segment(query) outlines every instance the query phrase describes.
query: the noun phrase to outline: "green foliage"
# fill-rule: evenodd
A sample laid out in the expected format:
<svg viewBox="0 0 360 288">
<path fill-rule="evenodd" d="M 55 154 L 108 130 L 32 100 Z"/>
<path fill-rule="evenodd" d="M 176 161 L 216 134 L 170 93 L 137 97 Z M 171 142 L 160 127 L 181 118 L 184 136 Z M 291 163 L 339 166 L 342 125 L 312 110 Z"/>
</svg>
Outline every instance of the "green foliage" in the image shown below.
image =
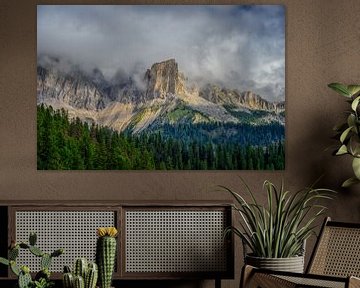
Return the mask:
<svg viewBox="0 0 360 288">
<path fill-rule="evenodd" d="M 284 127 L 279 125 L 259 126 L 215 123 L 211 124 L 204 123 L 193 125 L 181 123 L 174 125 L 166 125 L 150 128 L 150 132 L 133 135 L 128 131 L 119 133 L 104 127 L 83 123 L 78 119 L 70 120 L 65 110 L 54 110 L 41 104 L 38 108 L 38 119 L 37 123 L 38 143 L 37 163 L 40 170 L 64 170 L 68 169 L 75 170 L 81 169 L 94 170 L 202 170 L 282 170 L 285 166 Z"/>
<path fill-rule="evenodd" d="M 290 193 L 290 191 L 285 191 L 283 183 L 279 189 L 269 181 L 264 181 L 264 188 L 267 194 L 267 205 L 264 206 L 258 203 L 253 193 L 242 179 L 246 192 L 252 201 L 246 201 L 244 197 L 230 189 L 220 185 L 220 187 L 231 194 L 236 201 L 234 208 L 240 215 L 240 228 L 234 227 L 229 227 L 225 233 L 232 232 L 243 240 L 243 243 L 250 248 L 254 256 L 270 258 L 286 258 L 301 255 L 302 249 L 304 242 L 313 232 L 315 227 L 314 223 L 317 218 L 324 213 L 325 207 L 318 204 L 318 200 L 325 199 L 331 199 L 331 195 L 334 191 L 326 189 L 305 188 L 295 193 Z"/>
<path fill-rule="evenodd" d="M 9 259 L 7 259 L 0 257 L 0 263 L 9 266 L 14 274 L 18 277 L 18 284 L 19 288 L 45 288 L 52 287 L 52 283 L 50 280 L 50 273 L 49 268 L 53 257 L 59 256 L 63 253 L 63 249 L 59 249 L 50 254 L 45 253 L 36 246 L 35 247 L 37 237 L 35 233 L 30 233 L 29 239 L 29 243 L 19 242 L 21 243 L 13 243 L 9 249 L 8 254 Z M 40 262 L 41 270 L 36 274 L 34 282 L 32 279 L 30 274 L 30 270 L 28 266 L 21 266 L 17 265 L 16 260 L 19 254 L 20 249 L 27 250 L 34 255 L 41 258 L 41 264 Z"/>
<path fill-rule="evenodd" d="M 54 282 L 50 282 L 43 278 L 39 279 L 41 280 L 35 281 L 33 282 L 33 286 L 31 287 L 36 288 L 50 288 L 54 286 Z"/>
<path fill-rule="evenodd" d="M 360 98 L 360 85 L 346 85 L 338 83 L 332 83 L 327 86 L 332 89 L 342 96 L 346 97 L 351 109 L 349 110 L 346 122 L 340 124 L 333 128 L 336 133 L 339 140 L 339 146 L 334 153 L 335 156 L 350 154 L 353 158 L 352 166 L 355 177 L 352 177 L 343 182 L 342 187 L 348 187 L 354 184 L 360 183 L 360 113 L 359 115 L 360 110 L 359 104 Z"/>
</svg>

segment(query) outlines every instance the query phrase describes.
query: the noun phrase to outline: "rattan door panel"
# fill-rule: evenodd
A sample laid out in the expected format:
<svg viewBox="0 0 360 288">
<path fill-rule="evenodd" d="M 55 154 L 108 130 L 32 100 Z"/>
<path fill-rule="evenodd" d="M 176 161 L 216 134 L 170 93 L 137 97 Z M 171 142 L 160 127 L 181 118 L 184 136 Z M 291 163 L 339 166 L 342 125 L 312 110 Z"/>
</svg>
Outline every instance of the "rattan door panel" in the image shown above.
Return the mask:
<svg viewBox="0 0 360 288">
<path fill-rule="evenodd" d="M 223 237 L 224 230 L 229 224 L 229 215 L 225 209 L 204 208 L 198 209 L 189 207 L 185 209 L 160 207 L 155 209 L 147 208 L 124 208 L 124 238 L 123 274 L 127 277 L 138 277 L 182 275 L 225 275 L 229 270 L 229 256 L 229 248 Z"/>
<path fill-rule="evenodd" d="M 27 242 L 29 233 L 35 231 L 38 237 L 37 246 L 45 252 L 50 253 L 59 248 L 63 248 L 65 253 L 53 260 L 50 269 L 53 272 L 62 272 L 64 265 L 72 266 L 75 258 L 84 257 L 91 261 L 95 261 L 96 241 L 96 227 L 116 226 L 116 211 L 92 210 L 82 210 L 78 209 L 66 210 L 24 210 L 18 210 L 14 211 L 15 223 L 15 238 L 17 242 Z M 25 264 L 29 267 L 31 271 L 40 271 L 39 258 L 24 250 L 21 250 L 17 261 L 20 264 Z"/>
</svg>

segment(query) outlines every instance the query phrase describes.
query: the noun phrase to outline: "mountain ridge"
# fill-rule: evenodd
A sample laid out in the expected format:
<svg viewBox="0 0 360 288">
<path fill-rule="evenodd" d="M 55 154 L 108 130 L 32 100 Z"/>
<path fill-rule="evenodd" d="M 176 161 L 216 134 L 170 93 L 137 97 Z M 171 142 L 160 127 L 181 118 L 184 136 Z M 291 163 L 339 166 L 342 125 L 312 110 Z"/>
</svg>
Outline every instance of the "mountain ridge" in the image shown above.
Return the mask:
<svg viewBox="0 0 360 288">
<path fill-rule="evenodd" d="M 241 92 L 212 84 L 208 84 L 204 87 L 197 87 L 189 84 L 184 74 L 180 72 L 174 58 L 153 64 L 144 74 L 141 87 L 131 77 L 126 81 L 111 83 L 107 81 L 99 69 L 94 69 L 90 74 L 75 68 L 69 72 L 61 72 L 51 66 L 45 67 L 38 65 L 37 70 L 37 104 L 51 105 L 56 109 L 64 108 L 72 118 L 78 117 L 85 122 L 91 122 L 120 131 L 131 128 L 133 133 L 139 133 L 155 125 L 162 125 L 170 123 L 176 118 L 180 122 L 186 121 L 190 123 L 242 123 L 251 119 L 254 125 L 270 123 L 279 123 L 284 126 L 284 102 L 277 103 L 267 101 L 260 96 L 250 91 Z"/>
</svg>

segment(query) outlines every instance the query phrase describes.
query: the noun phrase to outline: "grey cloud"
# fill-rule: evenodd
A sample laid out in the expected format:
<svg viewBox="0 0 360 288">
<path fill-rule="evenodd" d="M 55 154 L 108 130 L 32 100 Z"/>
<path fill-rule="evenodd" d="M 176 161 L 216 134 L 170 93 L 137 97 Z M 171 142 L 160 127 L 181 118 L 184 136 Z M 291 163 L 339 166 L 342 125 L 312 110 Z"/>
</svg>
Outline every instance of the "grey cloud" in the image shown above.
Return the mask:
<svg viewBox="0 0 360 288">
<path fill-rule="evenodd" d="M 189 79 L 193 79 L 201 84 L 210 82 L 241 90 L 251 90 L 270 100 L 283 100 L 285 80 L 284 73 L 285 59 L 284 8 L 278 5 L 268 6 L 177 6 L 173 5 L 163 6 L 150 5 L 119 6 L 100 5 L 96 6 L 38 5 L 38 55 L 47 54 L 65 58 L 87 70 L 97 66 L 109 80 L 120 70 L 139 79 L 140 71 L 145 71 L 154 63 L 174 57 L 178 63 L 179 68 Z"/>
</svg>

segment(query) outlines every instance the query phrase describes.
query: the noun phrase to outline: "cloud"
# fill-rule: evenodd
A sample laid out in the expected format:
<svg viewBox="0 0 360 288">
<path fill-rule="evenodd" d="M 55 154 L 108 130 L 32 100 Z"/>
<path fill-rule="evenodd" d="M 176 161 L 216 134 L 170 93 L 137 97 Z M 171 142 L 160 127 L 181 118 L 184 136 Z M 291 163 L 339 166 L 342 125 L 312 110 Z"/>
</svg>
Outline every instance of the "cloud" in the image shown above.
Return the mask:
<svg viewBox="0 0 360 288">
<path fill-rule="evenodd" d="M 201 83 L 210 82 L 241 90 L 252 90 L 271 100 L 284 100 L 285 70 L 284 7 L 279 5 L 257 5 L 249 6 L 189 5 L 135 5 L 131 6 L 123 5 L 38 5 L 37 39 L 38 55 L 48 54 L 67 59 L 85 69 L 99 68 L 109 80 L 120 70 L 137 77 L 140 71 L 145 71 L 154 63 L 174 57 L 178 63 L 179 68 L 187 77 Z"/>
</svg>

